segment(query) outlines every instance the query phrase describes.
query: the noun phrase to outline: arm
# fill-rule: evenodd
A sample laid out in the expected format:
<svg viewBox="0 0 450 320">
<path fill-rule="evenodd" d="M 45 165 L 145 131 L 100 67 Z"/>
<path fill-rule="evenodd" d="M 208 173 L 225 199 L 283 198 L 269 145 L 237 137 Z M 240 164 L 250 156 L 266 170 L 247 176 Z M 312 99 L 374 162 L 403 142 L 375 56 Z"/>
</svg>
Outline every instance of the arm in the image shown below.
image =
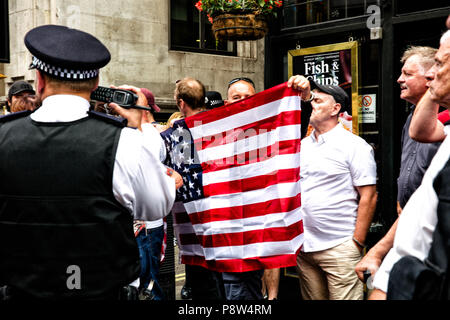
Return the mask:
<svg viewBox="0 0 450 320">
<path fill-rule="evenodd" d="M 291 87 L 296 90 L 298 90 L 302 100 L 306 101 L 310 99 L 311 97 L 311 89 L 309 80 L 307 79 L 303 76 L 299 75 L 295 75 L 295 76 L 290 77 L 289 81 L 288 79 L 287 85 L 289 88 Z"/>
<path fill-rule="evenodd" d="M 386 235 L 373 247 L 368 252 L 359 263 L 355 266 L 355 271 L 362 282 L 364 278 L 363 272 L 367 270 L 371 272 L 373 277 L 380 266 L 382 261 L 392 247 L 393 245 L 395 234 L 396 228 L 397 230 L 398 218 L 391 227 Z"/>
<path fill-rule="evenodd" d="M 411 122 L 409 130 L 409 134 L 411 138 L 420 142 L 436 142 L 445 140 L 444 126 L 438 119 L 439 105 L 435 103 L 431 100 L 431 96 L 429 90 L 424 94 L 424 95 L 417 105 L 414 112 Z"/>
<path fill-rule="evenodd" d="M 173 205 L 175 198 L 176 182 L 178 175 L 172 172 L 168 172 L 166 168 L 155 155 L 146 145 L 144 135 L 139 130 L 128 128 L 124 128 L 121 133 L 116 154 L 113 176 L 113 192 L 116 199 L 131 212 L 135 219 L 150 221 L 161 219 L 169 213 Z"/>
<path fill-rule="evenodd" d="M 360 243 L 364 243 L 366 239 L 367 233 L 369 228 L 375 211 L 377 198 L 376 187 L 375 185 L 368 185 L 364 186 L 358 186 L 356 187 L 360 196 L 356 221 L 354 233 L 354 238 Z M 362 250 L 356 242 L 354 243 L 359 247 L 362 252 Z"/>
<path fill-rule="evenodd" d="M 381 290 L 377 289 L 374 289 L 368 298 L 368 300 L 386 300 L 386 293 Z"/>
</svg>

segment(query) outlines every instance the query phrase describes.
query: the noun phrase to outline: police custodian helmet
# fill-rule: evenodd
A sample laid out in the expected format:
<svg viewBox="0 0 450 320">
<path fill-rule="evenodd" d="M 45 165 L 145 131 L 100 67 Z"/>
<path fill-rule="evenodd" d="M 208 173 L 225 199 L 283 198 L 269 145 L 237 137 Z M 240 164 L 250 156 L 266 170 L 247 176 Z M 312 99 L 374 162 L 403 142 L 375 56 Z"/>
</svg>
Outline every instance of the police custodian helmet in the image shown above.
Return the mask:
<svg viewBox="0 0 450 320">
<path fill-rule="evenodd" d="M 30 30 L 25 36 L 24 42 L 33 57 L 30 69 L 35 68 L 53 77 L 66 80 L 85 80 L 97 77 L 99 73 L 99 69 L 105 66 L 109 62 L 111 58 L 109 50 L 95 37 L 85 32 L 79 30 L 57 25 L 43 25 Z"/>
</svg>

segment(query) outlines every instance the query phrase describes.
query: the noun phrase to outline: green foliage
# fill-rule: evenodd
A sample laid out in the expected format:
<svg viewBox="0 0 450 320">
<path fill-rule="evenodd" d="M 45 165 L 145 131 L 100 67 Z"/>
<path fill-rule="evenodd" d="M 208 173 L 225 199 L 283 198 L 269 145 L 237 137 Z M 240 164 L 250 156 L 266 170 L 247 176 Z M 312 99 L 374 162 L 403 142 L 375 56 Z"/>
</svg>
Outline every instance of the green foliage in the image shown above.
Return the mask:
<svg viewBox="0 0 450 320">
<path fill-rule="evenodd" d="M 200 11 L 205 11 L 208 15 L 213 16 L 223 13 L 230 13 L 240 11 L 249 11 L 253 12 L 257 14 L 272 15 L 276 15 L 276 10 L 282 6 L 282 0 L 200 0 L 195 4 L 196 8 Z"/>
</svg>

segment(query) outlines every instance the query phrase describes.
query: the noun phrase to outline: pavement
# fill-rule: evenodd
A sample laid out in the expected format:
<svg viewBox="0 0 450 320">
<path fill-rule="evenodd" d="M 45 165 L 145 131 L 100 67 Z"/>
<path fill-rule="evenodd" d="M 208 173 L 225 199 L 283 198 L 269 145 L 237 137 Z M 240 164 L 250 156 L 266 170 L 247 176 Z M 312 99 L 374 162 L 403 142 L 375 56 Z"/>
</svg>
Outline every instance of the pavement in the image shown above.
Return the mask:
<svg viewBox="0 0 450 320">
<path fill-rule="evenodd" d="M 174 246 L 175 256 L 175 299 L 178 300 L 183 300 L 181 299 L 181 295 L 180 293 L 185 281 L 185 265 L 179 263 L 179 249 L 177 245 Z"/>
</svg>

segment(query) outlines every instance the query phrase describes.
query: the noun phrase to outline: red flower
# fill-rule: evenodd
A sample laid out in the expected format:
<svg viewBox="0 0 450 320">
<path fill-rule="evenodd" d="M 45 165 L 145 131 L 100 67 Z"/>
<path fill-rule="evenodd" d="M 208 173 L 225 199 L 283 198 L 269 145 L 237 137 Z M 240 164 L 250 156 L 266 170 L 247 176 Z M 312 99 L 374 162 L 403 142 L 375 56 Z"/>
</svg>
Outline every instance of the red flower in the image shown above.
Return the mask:
<svg viewBox="0 0 450 320">
<path fill-rule="evenodd" d="M 202 11 L 202 2 L 200 1 L 198 1 L 195 5 L 196 8 L 200 11 Z"/>
</svg>

